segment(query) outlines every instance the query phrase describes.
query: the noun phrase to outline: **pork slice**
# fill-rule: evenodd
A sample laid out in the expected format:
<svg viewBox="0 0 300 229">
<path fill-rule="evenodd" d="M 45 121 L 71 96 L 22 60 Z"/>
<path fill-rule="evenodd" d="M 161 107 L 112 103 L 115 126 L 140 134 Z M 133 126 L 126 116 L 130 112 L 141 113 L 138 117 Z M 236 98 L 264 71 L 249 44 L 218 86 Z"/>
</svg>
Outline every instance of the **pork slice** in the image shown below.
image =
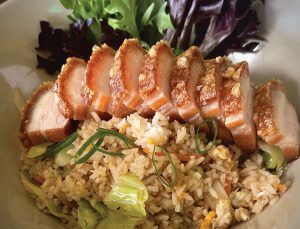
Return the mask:
<svg viewBox="0 0 300 229">
<path fill-rule="evenodd" d="M 96 46 L 93 47 L 93 51 L 91 56 L 88 62 L 85 77 L 85 83 L 83 93 L 87 103 L 102 117 L 107 116 L 109 108 L 111 101 L 110 78 L 110 74 L 109 73 L 114 61 L 115 54 L 115 50 L 114 50 L 105 44 L 100 47 Z"/>
<path fill-rule="evenodd" d="M 235 143 L 242 151 L 247 152 L 251 152 L 255 151 L 256 147 L 256 132 L 254 123 L 253 118 L 253 105 L 254 91 L 250 81 L 249 74 L 248 64 L 244 61 L 234 65 L 231 67 L 234 69 L 234 73 L 228 78 L 223 77 L 222 81 L 221 94 L 221 101 L 222 113 L 225 120 L 225 125 L 230 131 L 233 137 Z"/>
<path fill-rule="evenodd" d="M 113 66 L 111 70 L 111 85 L 112 95 L 114 99 L 121 99 L 125 105 L 134 110 L 141 104 L 142 100 L 139 94 L 138 85 L 138 78 L 141 71 L 144 58 L 145 52 L 137 39 L 125 39 L 117 52 Z"/>
<path fill-rule="evenodd" d="M 178 112 L 175 106 L 173 105 L 171 97 L 171 92 L 170 79 L 175 61 L 174 63 L 175 58 L 169 45 L 166 41 L 160 41 L 153 45 L 145 57 L 142 71 L 139 77 L 139 92 L 142 98 L 148 105 L 152 110 L 161 112 L 163 114 L 170 117 L 170 120 L 177 119 L 181 120 Z"/>
<path fill-rule="evenodd" d="M 215 59 L 211 60 L 206 60 L 204 63 L 205 73 L 200 76 L 197 87 L 196 94 L 196 98 L 201 110 L 201 114 L 202 114 L 204 118 L 214 117 L 218 117 L 221 115 L 220 94 L 220 88 L 222 80 L 222 74 L 221 69 L 223 66 L 215 61 Z"/>
<path fill-rule="evenodd" d="M 71 119 L 65 117 L 61 114 L 59 110 L 58 99 L 53 89 L 53 82 L 45 82 L 35 91 L 25 106 L 22 113 L 19 137 L 24 146 L 28 147 L 46 142 L 57 142 L 63 140 L 67 136 L 74 130 L 75 124 Z"/>
<path fill-rule="evenodd" d="M 265 142 L 269 144 L 273 144 L 279 146 L 282 150 L 286 159 L 289 161 L 291 161 L 297 158 L 299 154 L 300 128 L 296 112 L 293 106 L 288 101 L 283 88 L 282 83 L 278 80 L 272 80 L 260 86 L 256 90 L 254 104 L 254 119 L 257 129 L 257 133 Z"/>
<path fill-rule="evenodd" d="M 57 82 L 57 87 L 58 95 L 60 99 L 60 107 L 61 111 L 67 118 L 71 118 L 75 120 L 83 120 L 87 118 L 88 114 L 89 108 L 84 98 L 83 93 L 84 79 L 85 77 L 86 65 L 84 61 L 74 57 L 70 57 L 72 58 L 68 58 L 66 64 L 62 68 L 62 70 L 58 77 Z"/>
<path fill-rule="evenodd" d="M 140 113 L 151 113 L 151 109 L 144 103 L 142 107 L 143 100 L 139 93 L 139 76 L 141 72 L 145 54 L 146 53 L 142 47 L 137 39 L 125 39 L 116 54 L 113 65 L 110 72 L 111 78 L 110 82 L 110 86 L 112 93 L 112 97 L 114 101 L 112 105 L 116 106 L 118 104 L 123 107 L 127 107 L 124 112 L 118 115 L 125 116 L 136 110 Z M 121 108 L 116 110 L 121 111 Z M 115 116 L 118 114 L 112 114 Z M 112 109 L 112 111 L 116 109 Z"/>
<path fill-rule="evenodd" d="M 197 84 L 199 79 L 199 75 L 203 75 L 204 69 L 203 62 L 204 62 L 203 58 L 197 47 L 193 46 L 176 58 L 176 62 L 173 71 L 171 79 L 171 83 L 172 91 L 171 93 L 173 102 L 177 109 L 182 119 L 195 124 L 199 124 L 203 121 L 198 104 L 196 102 L 195 93 Z"/>
<path fill-rule="evenodd" d="M 197 85 L 195 95 L 198 106 L 199 105 L 203 118 L 210 118 L 214 117 L 217 118 L 218 126 L 218 136 L 224 143 L 228 144 L 232 142 L 232 137 L 231 133 L 225 124 L 225 119 L 222 115 L 221 102 L 221 89 L 222 77 L 226 72 L 228 68 L 229 63 L 226 57 L 217 57 L 216 59 L 204 60 L 204 69 L 205 69 L 204 73 L 200 75 Z"/>
</svg>

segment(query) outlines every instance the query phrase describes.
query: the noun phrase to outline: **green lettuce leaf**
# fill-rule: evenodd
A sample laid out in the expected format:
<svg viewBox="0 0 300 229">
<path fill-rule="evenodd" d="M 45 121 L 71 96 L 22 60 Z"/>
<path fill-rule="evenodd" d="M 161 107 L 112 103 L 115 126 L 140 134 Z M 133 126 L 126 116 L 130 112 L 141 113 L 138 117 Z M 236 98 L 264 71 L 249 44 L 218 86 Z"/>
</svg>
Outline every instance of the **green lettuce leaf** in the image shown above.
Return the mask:
<svg viewBox="0 0 300 229">
<path fill-rule="evenodd" d="M 61 4 L 67 9 L 72 9 L 72 8 L 74 5 L 74 0 L 60 0 Z"/>
<path fill-rule="evenodd" d="M 158 12 L 157 13 L 154 18 L 156 25 L 161 35 L 162 33 L 163 35 L 164 30 L 168 29 L 172 29 L 174 28 L 172 23 L 171 20 L 170 15 L 166 13 L 166 10 L 167 2 L 164 2 L 160 7 Z"/>
<path fill-rule="evenodd" d="M 152 25 L 152 17 L 154 9 L 155 4 L 153 3 L 155 2 L 151 3 L 147 9 L 145 11 L 142 17 L 142 24 L 145 25 Z"/>
<path fill-rule="evenodd" d="M 159 0 L 154 0 L 148 7 L 144 12 L 144 13 L 142 17 L 142 22 L 143 26 L 150 25 L 154 25 L 158 30 L 160 34 L 163 34 L 164 30 L 173 28 L 173 24 L 172 24 L 170 16 L 166 11 L 167 2 Z"/>
<path fill-rule="evenodd" d="M 108 19 L 108 23 L 112 28 L 127 31 L 130 35 L 131 33 L 132 37 L 139 38 L 139 31 L 136 22 L 137 7 L 136 2 L 135 0 L 110 0 L 110 4 L 107 8 L 107 12 L 111 15 L 115 15 L 115 17 L 109 17 Z"/>
<path fill-rule="evenodd" d="M 105 0 L 88 0 L 90 1 L 82 0 L 60 0 L 61 4 L 67 9 L 71 9 L 72 10 L 71 14 L 68 15 L 69 19 L 70 19 L 74 22 L 78 20 L 83 21 L 87 21 L 88 19 L 92 19 L 93 21 L 91 25 L 89 27 L 90 32 L 93 34 L 95 41 L 99 41 L 101 34 L 101 19 L 105 17 L 105 8 L 107 5 L 107 1 Z"/>
<path fill-rule="evenodd" d="M 92 19 L 92 23 L 89 27 L 89 29 L 94 36 L 96 41 L 99 41 L 102 35 L 101 26 L 101 21 L 107 21 L 112 28 L 116 30 L 126 31 L 129 35 L 131 37 L 142 39 L 144 43 L 148 43 L 144 47 L 147 47 L 162 39 L 164 30 L 173 28 L 170 15 L 166 10 L 167 2 L 163 0 L 95 0 L 60 0 L 61 4 L 67 9 L 72 10 L 71 14 L 67 16 L 74 22 L 78 20 L 85 21 Z"/>
</svg>

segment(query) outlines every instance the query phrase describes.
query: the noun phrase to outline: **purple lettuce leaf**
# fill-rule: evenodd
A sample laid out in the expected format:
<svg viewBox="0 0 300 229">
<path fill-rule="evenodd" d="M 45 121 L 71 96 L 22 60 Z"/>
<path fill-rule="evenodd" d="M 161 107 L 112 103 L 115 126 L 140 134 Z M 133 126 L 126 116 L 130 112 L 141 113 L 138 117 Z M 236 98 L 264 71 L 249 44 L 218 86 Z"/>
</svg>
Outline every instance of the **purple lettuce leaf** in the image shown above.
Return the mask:
<svg viewBox="0 0 300 229">
<path fill-rule="evenodd" d="M 233 51 L 252 52 L 259 50 L 263 41 L 261 33 L 259 29 L 259 22 L 256 11 L 256 6 L 264 2 L 261 0 L 197 0 L 191 2 L 183 0 L 169 0 L 170 13 L 175 26 L 175 30 L 168 30 L 166 33 L 165 38 L 169 40 L 172 47 L 181 50 L 186 49 L 192 45 L 198 46 L 205 57 L 214 57 L 217 55 L 224 55 Z"/>
<path fill-rule="evenodd" d="M 76 57 L 81 58 L 87 61 L 91 54 L 93 46 L 105 43 L 116 49 L 121 45 L 124 39 L 128 37 L 127 33 L 119 30 L 115 30 L 108 25 L 106 21 L 102 21 L 101 24 L 102 35 L 100 41 L 96 41 L 89 28 L 93 22 L 90 18 L 89 20 L 83 21 L 77 20 L 69 25 L 69 29 L 65 31 L 65 30 L 57 28 L 53 28 L 49 22 L 45 21 L 41 21 L 40 24 L 41 31 L 38 37 L 38 42 L 39 46 L 35 49 L 38 51 L 37 58 L 37 68 L 44 68 L 48 74 L 54 74 L 61 69 L 61 67 L 66 61 L 67 57 Z"/>
<path fill-rule="evenodd" d="M 237 19 L 235 15 L 236 13 L 236 4 L 237 0 L 229 0 L 224 2 L 222 9 L 220 13 L 211 17 L 209 25 L 206 34 L 202 43 L 200 47 L 200 49 L 204 56 L 206 56 L 220 43 L 228 36 L 232 33 L 237 23 Z"/>
</svg>

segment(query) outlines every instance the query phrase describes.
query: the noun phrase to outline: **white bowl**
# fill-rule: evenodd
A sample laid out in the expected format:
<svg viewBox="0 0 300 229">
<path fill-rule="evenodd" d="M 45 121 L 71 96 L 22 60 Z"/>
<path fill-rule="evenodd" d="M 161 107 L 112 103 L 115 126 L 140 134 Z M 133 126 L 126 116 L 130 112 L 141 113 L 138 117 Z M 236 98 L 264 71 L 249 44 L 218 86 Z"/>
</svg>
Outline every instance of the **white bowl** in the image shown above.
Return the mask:
<svg viewBox="0 0 300 229">
<path fill-rule="evenodd" d="M 52 217 L 43 214 L 36 209 L 34 202 L 23 188 L 18 179 L 18 172 L 20 165 L 20 144 L 18 140 L 19 115 L 14 105 L 13 96 L 16 87 L 26 96 L 29 96 L 32 90 L 44 80 L 55 79 L 48 75 L 42 70 L 36 70 L 36 54 L 34 49 L 37 45 L 37 35 L 39 31 L 39 20 L 49 20 L 56 26 L 66 27 L 68 22 L 65 16 L 66 12 L 60 5 L 58 0 L 9 0 L 0 5 L 0 182 L 0 228 L 6 229 L 17 228 L 23 229 L 30 228 L 59 228 L 59 222 Z M 266 2 L 265 13 L 266 17 L 264 22 L 267 32 L 265 48 L 257 54 L 235 54 L 230 56 L 234 60 L 247 60 L 250 64 L 251 75 L 255 83 L 260 83 L 276 77 L 284 81 L 288 96 L 299 113 L 300 107 L 298 100 L 300 96 L 300 60 L 298 56 L 300 52 L 300 2 L 296 0 L 285 1 L 275 0 Z M 299 196 L 300 184 L 300 179 L 297 175 L 300 170 L 300 160 L 288 165 L 288 171 L 285 177 L 292 181 L 292 185 L 282 197 L 274 206 L 268 207 L 260 214 L 253 217 L 249 222 L 235 226 L 239 228 L 299 228 L 300 220 L 299 214 L 300 210 L 300 200 Z"/>
</svg>

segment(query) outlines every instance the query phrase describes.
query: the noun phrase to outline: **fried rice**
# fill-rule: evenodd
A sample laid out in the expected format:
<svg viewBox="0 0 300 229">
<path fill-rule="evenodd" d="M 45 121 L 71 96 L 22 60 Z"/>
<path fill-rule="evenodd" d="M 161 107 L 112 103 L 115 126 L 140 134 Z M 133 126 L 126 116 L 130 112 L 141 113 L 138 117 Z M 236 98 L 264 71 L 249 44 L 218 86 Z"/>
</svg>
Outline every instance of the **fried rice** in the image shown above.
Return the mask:
<svg viewBox="0 0 300 229">
<path fill-rule="evenodd" d="M 191 124 L 181 124 L 176 121 L 169 122 L 168 118 L 157 112 L 152 119 L 146 119 L 135 113 L 130 115 L 126 118 L 113 118 L 107 121 L 101 120 L 94 112 L 93 119 L 84 121 L 79 127 L 77 131 L 80 137 L 72 144 L 76 147 L 67 151 L 69 155 L 74 156 L 83 143 L 96 132 L 97 127 L 116 130 L 132 139 L 140 148 L 127 149 L 122 151 L 124 158 L 105 155 L 97 151 L 89 160 L 81 164 L 75 164 L 74 159 L 68 164 L 63 167 L 58 166 L 52 158 L 42 160 L 23 158 L 23 165 L 21 170 L 28 173 L 33 180 L 39 177 L 43 179 L 41 187 L 49 199 L 53 200 L 55 204 L 62 207 L 64 213 L 73 217 L 77 221 L 77 214 L 76 207 L 82 198 L 91 198 L 102 201 L 120 175 L 130 173 L 137 175 L 147 188 L 149 196 L 145 206 L 147 214 L 146 219 L 136 228 L 226 228 L 236 223 L 249 220 L 252 214 L 258 214 L 268 205 L 273 205 L 287 189 L 287 184 L 283 184 L 280 179 L 280 173 L 272 173 L 264 169 L 262 165 L 263 160 L 261 155 L 257 153 L 238 158 L 240 151 L 235 145 L 226 146 L 221 144 L 214 146 L 204 155 L 190 156 L 188 161 L 181 161 L 179 155 L 196 155 L 195 126 Z M 177 181 L 174 188 L 165 188 L 157 177 L 152 161 L 152 153 L 154 145 L 163 145 L 170 153 L 177 171 Z M 162 155 L 156 157 L 158 167 L 162 172 L 162 176 L 168 179 L 172 178 L 173 171 L 166 156 Z M 107 149 L 112 151 L 124 149 L 123 143 L 114 137 L 106 136 L 103 144 Z M 36 204 L 41 211 L 48 212 L 46 206 L 40 199 L 36 198 Z"/>
</svg>

